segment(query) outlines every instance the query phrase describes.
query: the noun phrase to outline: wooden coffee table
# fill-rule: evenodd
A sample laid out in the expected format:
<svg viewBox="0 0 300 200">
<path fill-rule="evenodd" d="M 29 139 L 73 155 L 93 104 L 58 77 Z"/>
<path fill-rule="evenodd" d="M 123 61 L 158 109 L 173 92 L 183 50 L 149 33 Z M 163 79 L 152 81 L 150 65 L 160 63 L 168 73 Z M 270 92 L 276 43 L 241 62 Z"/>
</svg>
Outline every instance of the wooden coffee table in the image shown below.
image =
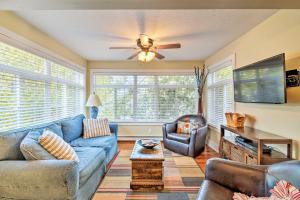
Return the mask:
<svg viewBox="0 0 300 200">
<path fill-rule="evenodd" d="M 146 149 L 139 145 L 136 140 L 130 159 L 132 162 L 132 178 L 130 184 L 130 188 L 134 190 L 142 190 L 146 191 L 151 190 L 161 190 L 164 188 L 163 175 L 163 165 L 164 157 L 161 144 L 158 145 L 152 149 Z"/>
</svg>

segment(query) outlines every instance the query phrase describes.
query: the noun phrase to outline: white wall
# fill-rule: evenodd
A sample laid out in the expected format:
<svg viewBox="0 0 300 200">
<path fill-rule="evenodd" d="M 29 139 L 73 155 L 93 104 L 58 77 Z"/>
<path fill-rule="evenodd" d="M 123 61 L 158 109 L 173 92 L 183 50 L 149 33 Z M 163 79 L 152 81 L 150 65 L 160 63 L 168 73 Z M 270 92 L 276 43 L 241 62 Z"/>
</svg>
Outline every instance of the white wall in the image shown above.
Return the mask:
<svg viewBox="0 0 300 200">
<path fill-rule="evenodd" d="M 236 66 L 237 68 L 257 61 L 266 58 L 282 53 L 286 53 L 286 59 L 287 69 L 299 68 L 300 64 L 300 10 L 281 10 L 273 15 L 236 40 L 232 42 L 205 60 L 206 65 L 211 65 L 233 54 L 236 54 Z M 250 126 L 279 135 L 290 138 L 294 140 L 294 148 L 293 157 L 299 159 L 300 151 L 299 145 L 300 141 L 300 87 L 295 88 L 288 88 L 287 93 L 288 103 L 280 105 L 264 104 L 257 104 L 235 103 L 236 112 L 244 113 L 250 116 L 247 121 L 246 125 Z M 209 143 L 215 147 L 219 141 L 219 135 L 218 131 L 210 130 Z"/>
</svg>

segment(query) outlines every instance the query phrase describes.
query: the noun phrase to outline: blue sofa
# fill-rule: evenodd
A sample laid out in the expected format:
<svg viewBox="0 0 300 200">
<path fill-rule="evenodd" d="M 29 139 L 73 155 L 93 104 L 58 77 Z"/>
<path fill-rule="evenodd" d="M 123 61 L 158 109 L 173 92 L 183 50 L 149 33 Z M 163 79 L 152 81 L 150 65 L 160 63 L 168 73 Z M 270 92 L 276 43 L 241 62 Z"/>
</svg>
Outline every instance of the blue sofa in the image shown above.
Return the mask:
<svg viewBox="0 0 300 200">
<path fill-rule="evenodd" d="M 46 124 L 40 126 L 0 133 L 0 199 L 4 199 L 57 200 L 65 200 L 69 199 L 84 200 L 91 199 L 106 171 L 107 164 L 114 158 L 118 150 L 117 141 L 118 128 L 117 124 L 109 124 L 113 135 L 87 139 L 82 138 L 82 136 L 71 136 L 66 133 L 80 128 L 82 133 L 84 115 L 78 115 L 78 116 Z M 29 161 L 25 159 L 20 150 L 20 143 L 30 130 L 35 130 L 42 131 L 42 130 L 56 123 L 62 127 L 63 137 L 75 150 L 80 160 L 79 164 L 74 161 L 51 159 L 53 160 L 33 160 Z"/>
</svg>

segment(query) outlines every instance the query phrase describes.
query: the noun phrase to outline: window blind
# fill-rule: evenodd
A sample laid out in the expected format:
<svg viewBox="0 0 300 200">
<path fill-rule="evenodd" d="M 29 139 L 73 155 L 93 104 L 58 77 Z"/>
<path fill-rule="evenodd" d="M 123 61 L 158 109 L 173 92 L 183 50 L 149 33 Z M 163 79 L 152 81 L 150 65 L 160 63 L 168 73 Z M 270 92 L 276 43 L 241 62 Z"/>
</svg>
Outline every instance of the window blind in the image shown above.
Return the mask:
<svg viewBox="0 0 300 200">
<path fill-rule="evenodd" d="M 15 47 L 2 42 L 0 42 L 0 127 L 0 131 L 4 131 L 44 123 L 75 115 L 83 112 L 84 94 L 84 72 L 77 71 L 64 66 Z"/>
<path fill-rule="evenodd" d="M 196 109 L 196 92 L 194 76 L 190 74 L 179 75 L 175 74 L 170 75 L 148 74 L 123 75 L 94 73 L 93 87 L 95 91 L 99 96 L 102 102 L 101 115 L 107 117 L 112 121 L 125 122 L 160 122 L 173 120 L 178 116 L 189 113 L 195 113 Z"/>
<path fill-rule="evenodd" d="M 232 76 L 233 68 L 231 62 L 225 62 L 220 66 L 213 71 L 208 74 L 207 83 L 207 113 L 208 123 L 218 128 L 221 124 L 225 123 L 226 118 L 225 117 L 225 112 L 232 112 L 234 108 L 233 91 L 233 81 Z"/>
</svg>

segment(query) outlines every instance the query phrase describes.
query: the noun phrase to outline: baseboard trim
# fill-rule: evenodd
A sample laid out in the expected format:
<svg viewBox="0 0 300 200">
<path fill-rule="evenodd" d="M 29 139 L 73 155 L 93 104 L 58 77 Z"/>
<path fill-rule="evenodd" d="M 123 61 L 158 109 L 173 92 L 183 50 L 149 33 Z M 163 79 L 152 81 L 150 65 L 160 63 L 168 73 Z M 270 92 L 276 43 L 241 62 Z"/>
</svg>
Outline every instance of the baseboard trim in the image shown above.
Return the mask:
<svg viewBox="0 0 300 200">
<path fill-rule="evenodd" d="M 163 139 L 162 137 L 156 136 L 119 136 L 118 139 L 118 141 L 136 141 L 138 139 L 142 139 L 140 138 L 145 139 L 156 139 L 162 141 Z"/>
<path fill-rule="evenodd" d="M 212 141 L 209 141 L 207 145 L 214 150 L 219 153 L 219 144 L 216 143 Z"/>
</svg>

